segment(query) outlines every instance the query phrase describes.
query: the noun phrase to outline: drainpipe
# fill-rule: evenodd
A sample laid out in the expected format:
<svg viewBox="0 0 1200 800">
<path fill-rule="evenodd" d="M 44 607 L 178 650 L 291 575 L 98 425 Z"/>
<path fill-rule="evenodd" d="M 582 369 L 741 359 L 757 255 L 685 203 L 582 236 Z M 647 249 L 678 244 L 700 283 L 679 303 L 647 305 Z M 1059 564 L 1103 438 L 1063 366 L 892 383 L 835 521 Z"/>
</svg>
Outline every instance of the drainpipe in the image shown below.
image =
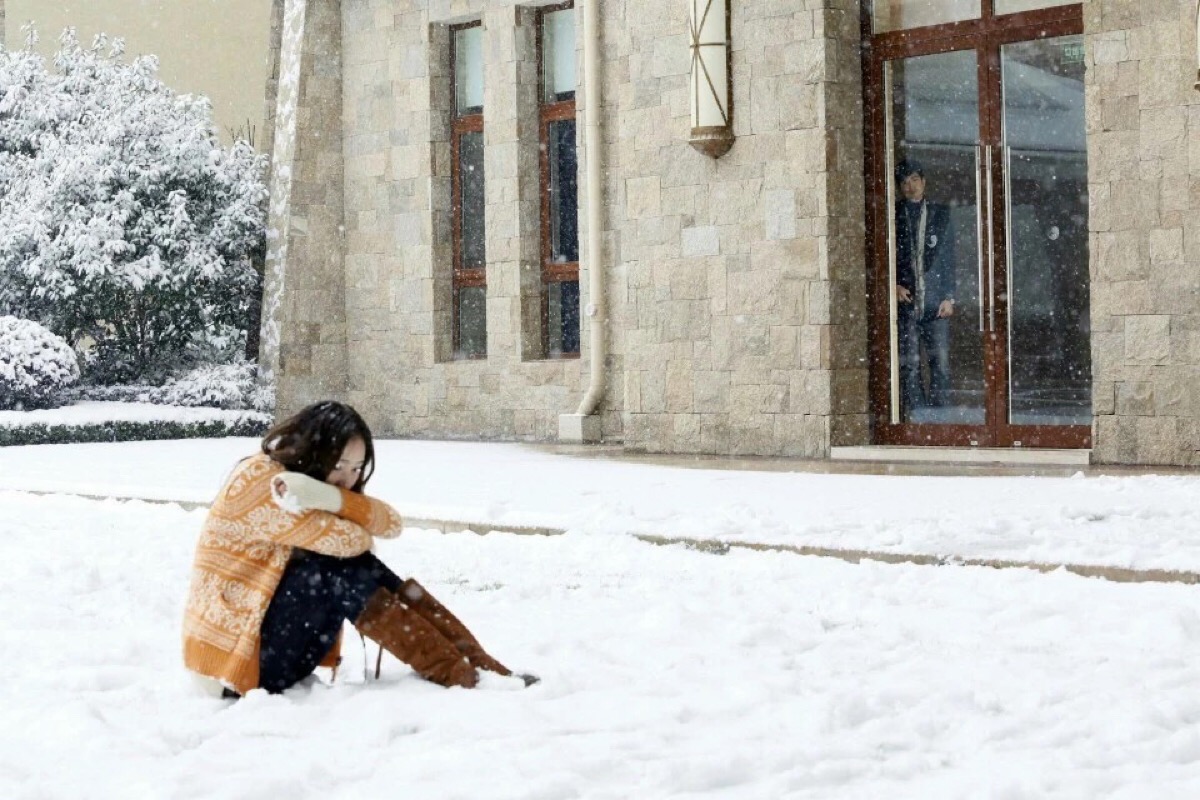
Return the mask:
<svg viewBox="0 0 1200 800">
<path fill-rule="evenodd" d="M 601 110 L 599 40 L 599 0 L 585 0 L 583 21 L 584 57 L 584 143 L 586 159 L 587 201 L 587 262 L 589 273 L 589 303 L 584 311 L 590 322 L 590 381 L 588 389 L 575 414 L 562 414 L 559 418 L 559 441 L 579 443 L 600 442 L 601 426 L 600 419 L 595 413 L 604 393 L 604 375 L 607 352 L 607 303 L 605 298 L 602 264 L 602 183 L 600 120 Z"/>
</svg>

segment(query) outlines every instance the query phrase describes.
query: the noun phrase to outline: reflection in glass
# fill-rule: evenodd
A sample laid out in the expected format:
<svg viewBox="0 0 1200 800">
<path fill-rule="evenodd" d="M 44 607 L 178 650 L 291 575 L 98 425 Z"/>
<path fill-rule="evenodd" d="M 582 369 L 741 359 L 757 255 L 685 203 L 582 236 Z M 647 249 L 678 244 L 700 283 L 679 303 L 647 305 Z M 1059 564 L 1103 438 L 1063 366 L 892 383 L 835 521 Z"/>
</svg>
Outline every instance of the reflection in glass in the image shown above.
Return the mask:
<svg viewBox="0 0 1200 800">
<path fill-rule="evenodd" d="M 886 113 L 889 142 L 887 157 L 891 219 L 889 238 L 891 377 L 891 418 L 893 423 L 978 425 L 984 423 L 984 358 L 980 325 L 980 288 L 981 282 L 978 146 L 979 114 L 975 51 L 960 51 L 898 60 L 885 64 Z"/>
<path fill-rule="evenodd" d="M 551 357 L 565 354 L 578 354 L 580 346 L 579 292 L 579 281 L 569 281 L 547 283 L 547 300 L 548 350 Z"/>
<path fill-rule="evenodd" d="M 961 21 L 979 18 L 981 13 L 981 0 L 874 0 L 872 9 L 873 31 L 879 33 Z"/>
<path fill-rule="evenodd" d="M 473 26 L 456 30 L 454 35 L 456 111 L 458 115 L 481 113 L 483 105 L 483 70 L 482 47 L 482 28 L 479 24 Z"/>
<path fill-rule="evenodd" d="M 1084 105 L 1083 36 L 1068 36 L 1006 45 L 1001 48 L 1003 91 L 1003 135 L 1006 179 L 1009 304 L 1010 423 L 1024 425 L 1088 425 L 1092 424 L 1088 246 L 1088 197 Z"/>
<path fill-rule="evenodd" d="M 576 77 L 576 56 L 574 10 L 570 8 L 544 14 L 543 19 L 543 46 L 544 102 L 556 102 L 573 99 L 575 95 Z"/>
<path fill-rule="evenodd" d="M 486 263 L 485 252 L 485 219 L 483 134 L 479 132 L 467 132 L 460 135 L 459 150 L 459 173 L 461 198 L 460 237 L 462 252 L 461 268 L 484 268 Z"/>
<path fill-rule="evenodd" d="M 1075 4 L 1082 0 L 995 0 L 995 14 L 1000 15 Z"/>
<path fill-rule="evenodd" d="M 574 119 L 550 123 L 548 140 L 550 173 L 549 178 L 551 234 L 551 261 L 558 263 L 572 263 L 578 261 L 578 202 L 577 179 L 576 124 Z"/>
<path fill-rule="evenodd" d="M 483 356 L 487 352 L 486 330 L 486 288 L 481 286 L 458 288 L 457 322 L 458 326 L 458 348 L 455 354 L 459 358 Z"/>
</svg>

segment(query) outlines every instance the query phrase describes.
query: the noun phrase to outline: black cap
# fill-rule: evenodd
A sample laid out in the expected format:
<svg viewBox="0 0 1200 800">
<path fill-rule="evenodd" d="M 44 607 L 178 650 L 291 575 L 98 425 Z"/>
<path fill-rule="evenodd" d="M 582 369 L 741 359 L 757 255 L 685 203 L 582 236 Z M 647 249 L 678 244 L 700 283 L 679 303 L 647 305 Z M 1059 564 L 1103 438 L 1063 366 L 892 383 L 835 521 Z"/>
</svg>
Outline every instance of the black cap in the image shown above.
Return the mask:
<svg viewBox="0 0 1200 800">
<path fill-rule="evenodd" d="M 918 161 L 910 159 L 903 159 L 897 166 L 895 172 L 895 176 L 897 183 L 901 182 L 908 177 L 915 174 L 924 179 L 923 165 Z"/>
</svg>

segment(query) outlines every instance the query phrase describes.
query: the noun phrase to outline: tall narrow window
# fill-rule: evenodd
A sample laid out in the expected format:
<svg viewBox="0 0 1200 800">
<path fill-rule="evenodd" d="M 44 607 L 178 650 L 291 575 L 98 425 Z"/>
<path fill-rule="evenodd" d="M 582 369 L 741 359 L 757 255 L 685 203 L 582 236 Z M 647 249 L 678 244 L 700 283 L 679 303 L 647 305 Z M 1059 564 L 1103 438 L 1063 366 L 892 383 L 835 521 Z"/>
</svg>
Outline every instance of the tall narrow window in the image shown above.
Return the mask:
<svg viewBox="0 0 1200 800">
<path fill-rule="evenodd" d="M 483 82 L 482 28 L 479 22 L 452 27 L 452 78 L 454 93 L 451 170 L 453 226 L 453 343 L 455 358 L 484 358 L 487 350 L 486 302 L 485 204 L 484 193 Z"/>
<path fill-rule="evenodd" d="M 578 202 L 575 93 L 576 71 L 575 23 L 573 3 L 567 2 L 542 9 L 539 16 L 540 123 L 542 264 L 544 349 L 548 357 L 578 356 L 580 347 Z"/>
</svg>

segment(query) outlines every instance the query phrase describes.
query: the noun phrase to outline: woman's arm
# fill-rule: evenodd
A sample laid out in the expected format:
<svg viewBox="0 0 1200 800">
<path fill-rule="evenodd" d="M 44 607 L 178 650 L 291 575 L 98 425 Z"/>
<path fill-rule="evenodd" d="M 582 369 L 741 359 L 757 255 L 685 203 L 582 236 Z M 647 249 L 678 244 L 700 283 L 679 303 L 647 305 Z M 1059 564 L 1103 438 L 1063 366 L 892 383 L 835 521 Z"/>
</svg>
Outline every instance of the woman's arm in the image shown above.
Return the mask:
<svg viewBox="0 0 1200 800">
<path fill-rule="evenodd" d="M 328 512 L 316 510 L 303 510 L 293 513 L 280 506 L 272 495 L 271 486 L 273 479 L 284 471 L 282 466 L 265 457 L 254 457 L 240 464 L 213 507 L 209 527 L 215 534 L 241 538 L 264 540 L 337 557 L 353 557 L 371 548 L 372 534 L 361 525 Z"/>
<path fill-rule="evenodd" d="M 375 498 L 342 489 L 342 506 L 337 515 L 361 527 L 373 536 L 381 538 L 395 538 L 402 532 L 403 521 L 399 513 L 389 505 Z"/>
<path fill-rule="evenodd" d="M 386 538 L 397 536 L 402 530 L 402 520 L 396 511 L 381 501 L 296 472 L 284 471 L 272 477 L 272 489 L 276 499 L 282 506 L 296 512 L 303 510 L 317 510 L 332 513 L 363 528 L 371 535 Z"/>
</svg>

